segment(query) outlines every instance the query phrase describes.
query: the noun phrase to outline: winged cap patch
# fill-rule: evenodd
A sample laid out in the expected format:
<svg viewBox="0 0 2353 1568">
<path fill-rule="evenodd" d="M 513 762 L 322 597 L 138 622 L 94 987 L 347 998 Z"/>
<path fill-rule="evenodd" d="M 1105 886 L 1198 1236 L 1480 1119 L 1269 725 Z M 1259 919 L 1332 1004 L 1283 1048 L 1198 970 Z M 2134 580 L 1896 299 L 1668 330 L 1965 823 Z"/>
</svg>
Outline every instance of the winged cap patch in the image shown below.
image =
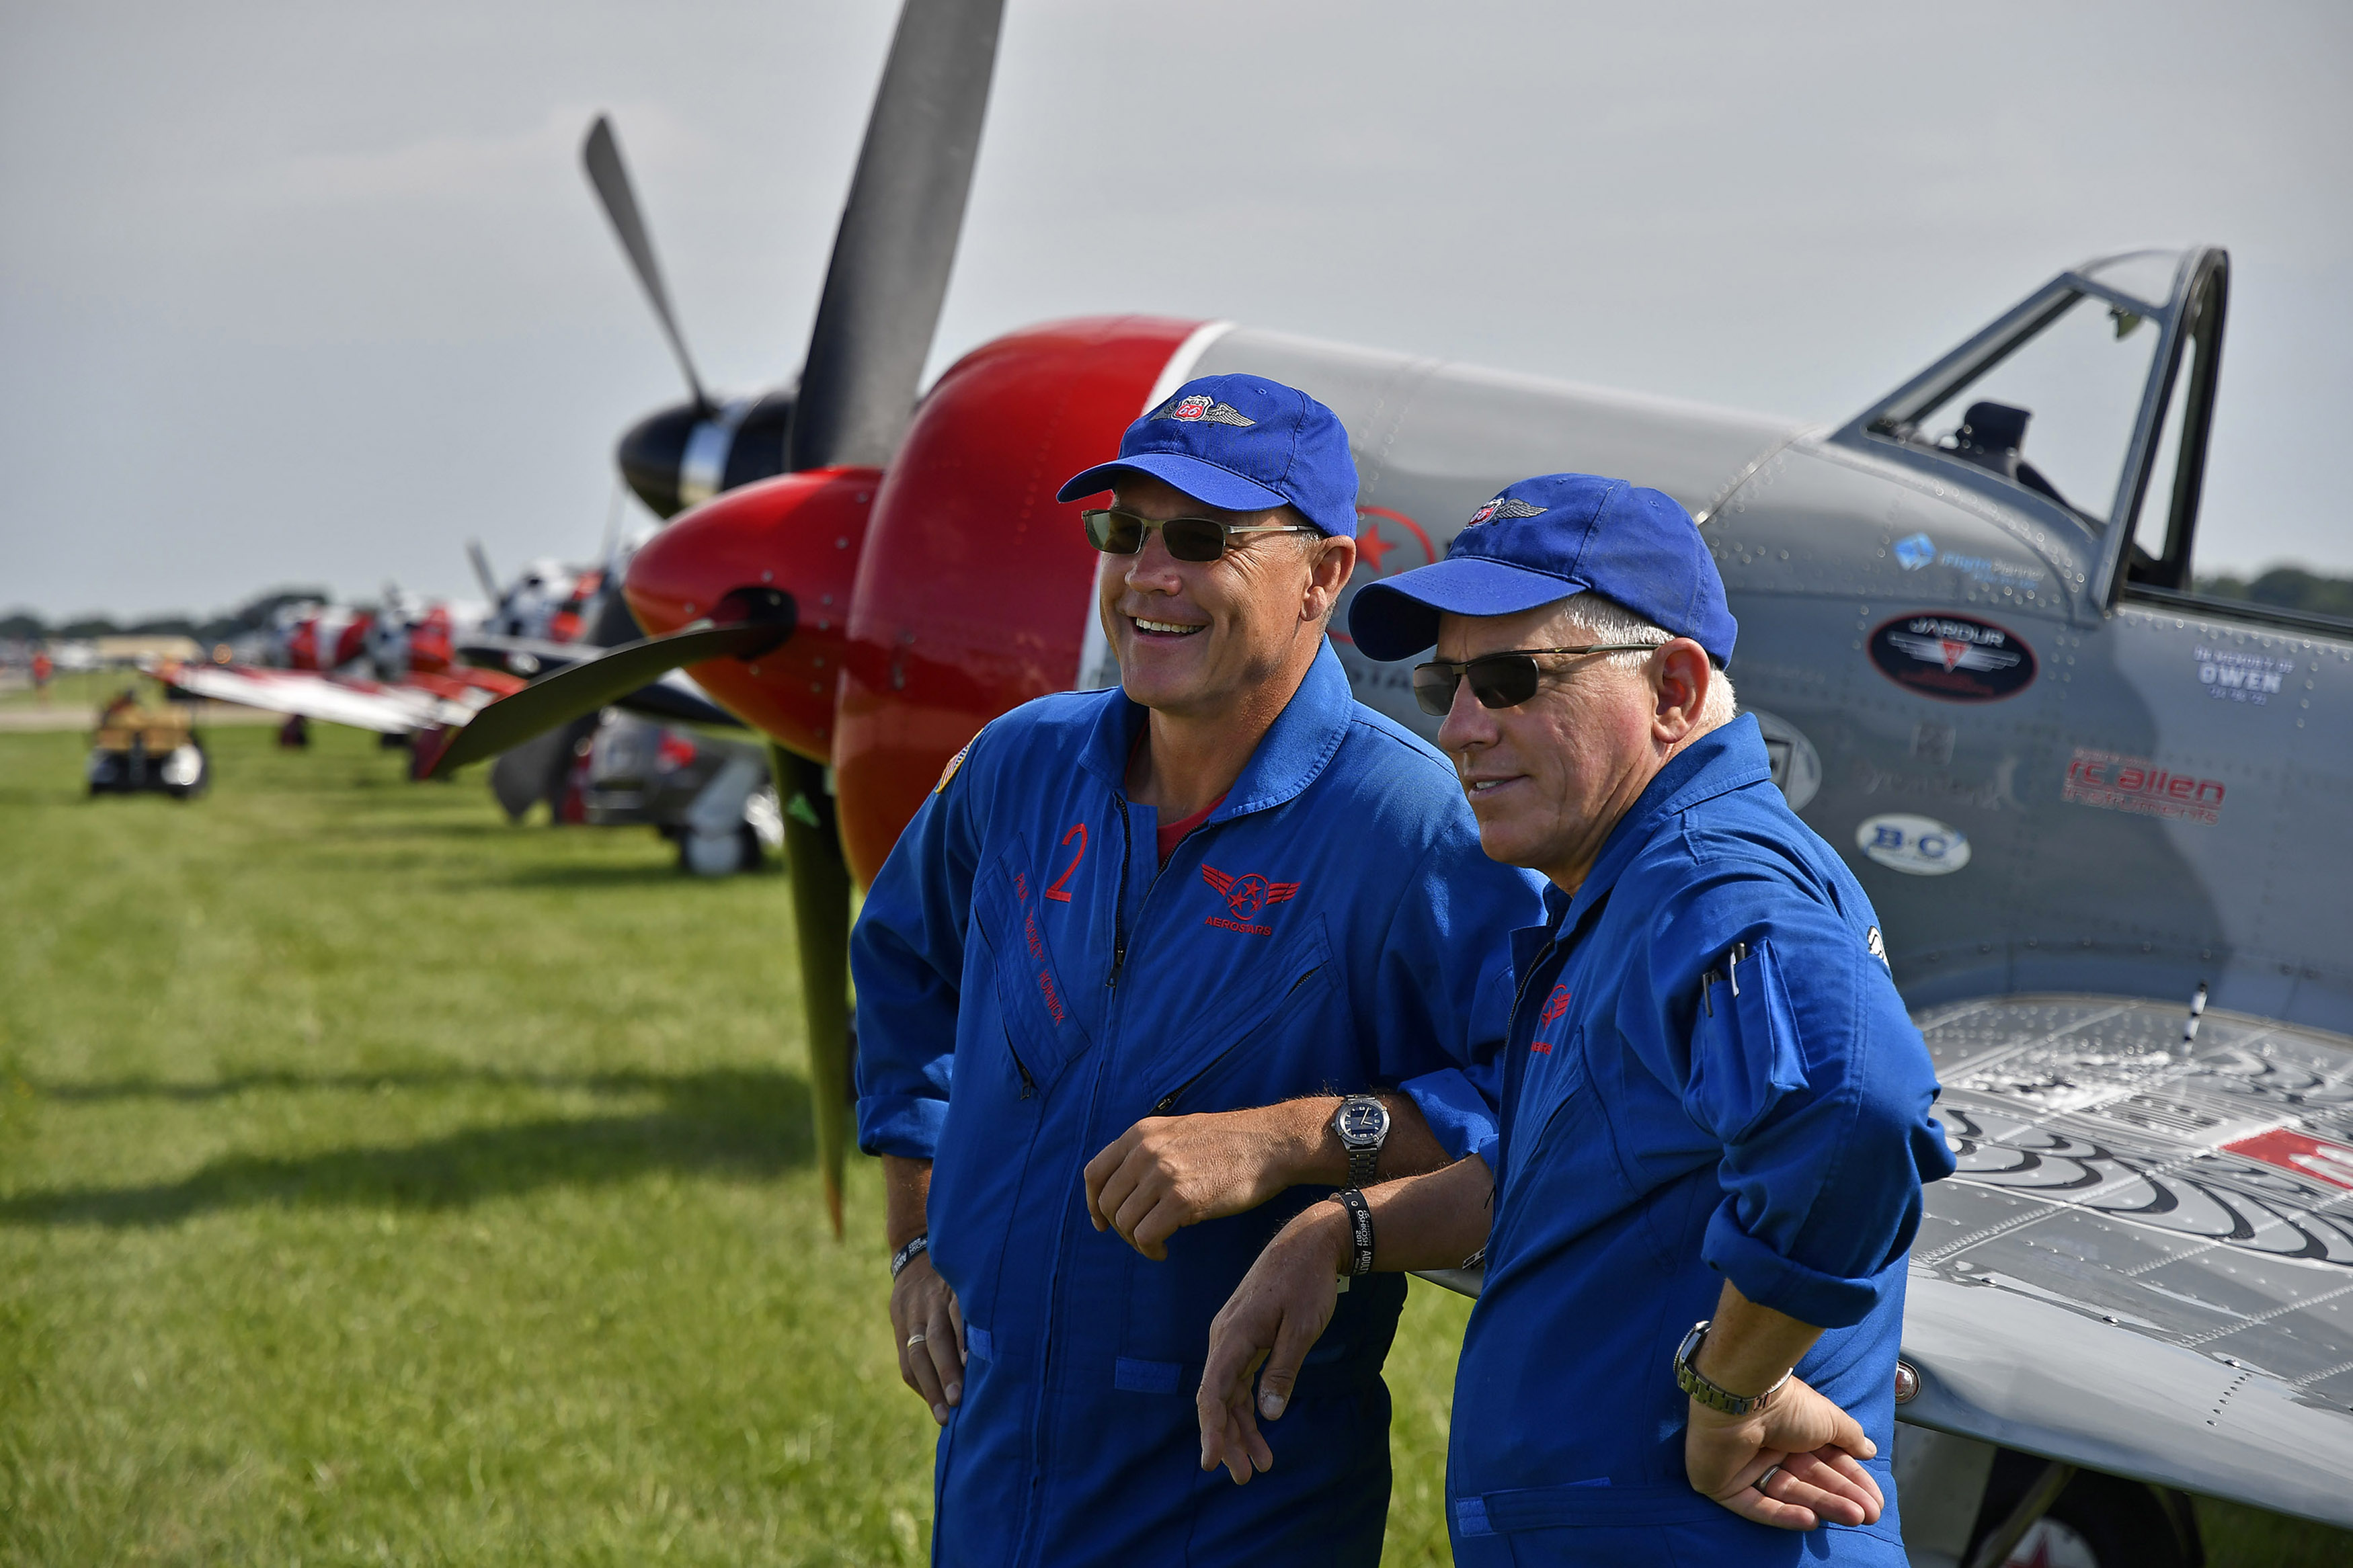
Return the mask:
<svg viewBox="0 0 2353 1568">
<path fill-rule="evenodd" d="M 1235 876 L 1204 864 L 1199 868 L 1202 880 L 1223 898 L 1234 914 L 1247 921 L 1268 905 L 1294 899 L 1301 885 L 1297 882 L 1271 882 L 1256 873 Z"/>
<path fill-rule="evenodd" d="M 1169 419 L 1184 423 L 1209 422 L 1240 427 L 1251 426 L 1257 422 L 1227 404 L 1213 399 L 1207 394 L 1193 394 L 1164 405 L 1148 417 L 1155 419 Z"/>
<path fill-rule="evenodd" d="M 1486 503 L 1475 510 L 1465 523 L 1466 528 L 1499 519 L 1510 520 L 1537 515 L 1544 510 L 1518 500 L 1499 497 Z"/>
</svg>

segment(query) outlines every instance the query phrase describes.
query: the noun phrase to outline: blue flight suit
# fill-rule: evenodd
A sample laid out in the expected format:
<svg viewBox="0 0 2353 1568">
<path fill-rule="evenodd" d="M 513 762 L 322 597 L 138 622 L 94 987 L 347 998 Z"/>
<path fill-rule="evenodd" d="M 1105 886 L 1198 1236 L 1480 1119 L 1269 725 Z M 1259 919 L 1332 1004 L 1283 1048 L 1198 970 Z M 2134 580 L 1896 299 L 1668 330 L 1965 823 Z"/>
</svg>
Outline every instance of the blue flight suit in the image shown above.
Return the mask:
<svg viewBox="0 0 2353 1568">
<path fill-rule="evenodd" d="M 1456 1384 L 1447 1483 L 1450 1532 L 1463 1568 L 1505 1563 L 1786 1564 L 1811 1562 L 1904 1565 L 1892 1461 L 1894 1365 L 1900 1340 L 1906 1254 L 1922 1212 L 1921 1184 L 1955 1168 L 1941 1128 L 1928 1114 L 1938 1088 L 1927 1052 L 1887 973 L 1870 902 L 1833 851 L 1795 816 L 1774 784 L 1756 722 L 1746 717 L 1703 737 L 1664 767 L 1612 833 L 1574 899 L 1551 889 L 1546 926 L 1514 934 L 1515 1010 L 1505 1048 L 1498 1182 L 1484 1290 L 1469 1321 Z M 1690 1489 L 1683 1462 L 1688 1402 L 1672 1380 L 1672 1352 L 1694 1322 L 1712 1317 L 1725 1277 L 1751 1300 L 1827 1330 L 1796 1371 L 1859 1421 L 1879 1450 L 1868 1468 L 1888 1504 L 1876 1525 L 1786 1532 L 1743 1520 Z"/>
<path fill-rule="evenodd" d="M 1509 931 L 1542 916 L 1539 879 L 1486 859 L 1451 766 L 1427 743 L 1356 701 L 1327 645 L 1219 807 L 1159 865 L 1155 809 L 1127 797 L 1124 778 L 1146 711 L 1116 689 L 1044 697 L 991 723 L 919 812 L 875 879 L 853 937 L 861 1149 L 934 1161 L 929 1255 L 961 1302 L 969 1343 L 965 1391 L 936 1447 L 934 1561 L 956 1564 L 1377 1563 L 1388 1503 L 1388 1400 L 1380 1373 L 1406 1291 L 1401 1275 L 1366 1276 L 1346 1293 L 1270 1437 L 1278 1463 L 1246 1487 L 1199 1470 L 1195 1401 L 1212 1320 L 1275 1230 L 1329 1188 L 1295 1188 L 1251 1212 L 1181 1229 L 1155 1263 L 1088 1219 L 1082 1173 L 1086 1162 L 1144 1117 L 1253 1108 L 1303 1096 L 1401 1087 L 1452 1153 L 1493 1152 L 1493 1110 L 1464 1071 L 1491 1065 L 1509 1016 Z"/>
</svg>

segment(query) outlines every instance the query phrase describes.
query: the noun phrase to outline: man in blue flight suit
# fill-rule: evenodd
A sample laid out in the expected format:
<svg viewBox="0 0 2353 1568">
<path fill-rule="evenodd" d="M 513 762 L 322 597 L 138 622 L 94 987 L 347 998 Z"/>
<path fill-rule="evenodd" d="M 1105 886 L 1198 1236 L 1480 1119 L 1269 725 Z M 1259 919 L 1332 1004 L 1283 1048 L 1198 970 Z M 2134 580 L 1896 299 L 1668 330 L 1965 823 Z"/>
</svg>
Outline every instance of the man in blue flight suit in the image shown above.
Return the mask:
<svg viewBox="0 0 2353 1568">
<path fill-rule="evenodd" d="M 1302 1369 L 1271 1495 L 1246 1497 L 1203 1472 L 1192 1406 L 1213 1315 L 1283 1221 L 1327 1194 L 1493 1152 L 1492 1108 L 1465 1073 L 1490 1069 L 1509 1014 L 1508 931 L 1541 916 L 1540 879 L 1490 860 L 1443 756 L 1353 699 L 1324 625 L 1356 563 L 1356 470 L 1336 417 L 1302 392 L 1258 378 L 1229 374 L 1192 381 L 1129 427 L 1117 458 L 1069 481 L 1064 501 L 1113 489 L 1113 504 L 1082 515 L 1105 563 L 1098 609 L 1123 675 L 1121 689 L 1039 699 L 991 723 L 950 765 L 876 878 L 855 932 L 860 1147 L 884 1157 L 902 1373 L 939 1419 L 934 1561 L 960 1564 L 1377 1563 L 1388 1504 L 1388 1399 L 1379 1374 L 1405 1294 L 1400 1276 L 1365 1279 L 1337 1305 L 1319 1355 Z"/>
<path fill-rule="evenodd" d="M 1905 1563 L 1888 1461 L 1906 1253 L 1921 1214 L 1921 1184 L 1954 1169 L 1932 1108 L 1934 1069 L 1887 973 L 1872 906 L 1838 858 L 1784 803 L 1754 720 L 1735 718 L 1725 664 L 1736 633 L 1714 563 L 1689 516 L 1666 495 L 1588 476 L 1555 475 L 1514 485 L 1474 514 L 1442 562 L 1361 590 L 1349 621 L 1359 648 L 1386 659 L 1438 645 L 1413 684 L 1459 773 L 1490 856 L 1546 875 L 1546 921 L 1512 938 L 1516 984 L 1493 1181 L 1473 1159 L 1369 1194 L 1370 1226 L 1328 1204 L 1305 1212 L 1274 1240 L 1219 1319 L 1198 1401 L 1206 1455 L 1245 1480 L 1268 1454 L 1259 1418 L 1277 1416 L 1330 1306 L 1334 1267 L 1370 1250 L 1377 1270 L 1453 1266 L 1483 1247 L 1485 1283 L 1466 1331 L 1453 1405 L 1447 1498 L 1458 1563 Z"/>
</svg>

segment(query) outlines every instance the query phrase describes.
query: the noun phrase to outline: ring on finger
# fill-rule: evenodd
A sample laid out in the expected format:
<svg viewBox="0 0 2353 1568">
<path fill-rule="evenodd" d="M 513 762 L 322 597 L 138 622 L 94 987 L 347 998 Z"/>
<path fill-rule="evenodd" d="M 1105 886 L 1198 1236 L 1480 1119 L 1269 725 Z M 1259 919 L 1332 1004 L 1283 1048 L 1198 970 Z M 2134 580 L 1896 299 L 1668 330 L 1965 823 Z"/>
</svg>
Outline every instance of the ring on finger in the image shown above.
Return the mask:
<svg viewBox="0 0 2353 1568">
<path fill-rule="evenodd" d="M 911 1349 L 923 1345 L 927 1342 L 927 1336 L 924 1332 L 917 1331 L 908 1336 L 905 1344 L 906 1348 Z"/>
<path fill-rule="evenodd" d="M 1752 1484 L 1754 1489 L 1762 1493 L 1767 1491 L 1767 1483 L 1776 1475 L 1781 1472 L 1783 1467 L 1778 1463 L 1767 1468 Z"/>
</svg>

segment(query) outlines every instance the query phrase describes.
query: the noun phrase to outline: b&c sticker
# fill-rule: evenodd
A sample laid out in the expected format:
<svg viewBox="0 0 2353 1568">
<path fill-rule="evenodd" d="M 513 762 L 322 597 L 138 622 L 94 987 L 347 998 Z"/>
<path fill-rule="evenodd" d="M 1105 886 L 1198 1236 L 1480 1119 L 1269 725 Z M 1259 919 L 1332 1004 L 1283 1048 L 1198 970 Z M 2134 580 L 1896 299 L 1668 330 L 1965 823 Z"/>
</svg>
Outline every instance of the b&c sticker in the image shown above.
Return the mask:
<svg viewBox="0 0 2353 1568">
<path fill-rule="evenodd" d="M 1911 876 L 1941 876 L 1960 870 L 1968 864 L 1971 854 L 1969 843 L 1963 832 L 1934 818 L 1913 815 L 1891 814 L 1870 817 L 1858 826 L 1856 847 L 1875 863 Z"/>
<path fill-rule="evenodd" d="M 1926 697 L 1957 702 L 1991 701 L 2013 696 L 2032 683 L 2038 665 L 2029 645 L 2006 628 L 1970 616 L 1950 613 L 1907 615 L 1883 624 L 1871 635 L 1869 655 L 1879 670 L 1897 684 Z"/>
</svg>

